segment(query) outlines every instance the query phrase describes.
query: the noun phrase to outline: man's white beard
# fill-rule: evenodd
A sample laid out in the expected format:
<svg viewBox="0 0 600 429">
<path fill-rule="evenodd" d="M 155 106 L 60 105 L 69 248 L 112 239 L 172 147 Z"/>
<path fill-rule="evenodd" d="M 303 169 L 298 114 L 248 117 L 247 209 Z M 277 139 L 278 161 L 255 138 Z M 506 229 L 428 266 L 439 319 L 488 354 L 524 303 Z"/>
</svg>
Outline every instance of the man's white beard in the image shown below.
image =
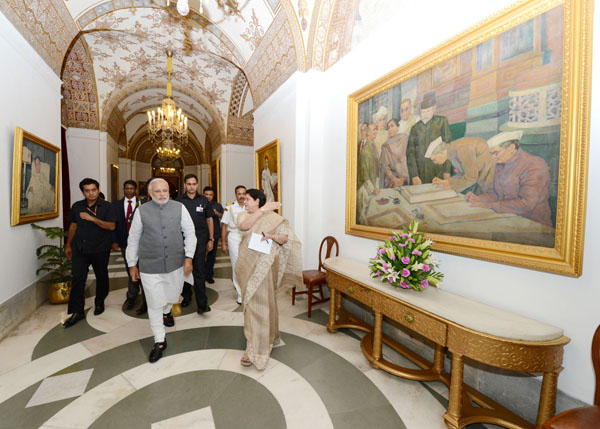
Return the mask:
<svg viewBox="0 0 600 429">
<path fill-rule="evenodd" d="M 169 202 L 169 197 L 166 197 L 164 201 L 162 201 L 158 198 L 154 198 L 153 201 L 157 201 L 155 202 L 160 205 L 164 205 Z"/>
</svg>

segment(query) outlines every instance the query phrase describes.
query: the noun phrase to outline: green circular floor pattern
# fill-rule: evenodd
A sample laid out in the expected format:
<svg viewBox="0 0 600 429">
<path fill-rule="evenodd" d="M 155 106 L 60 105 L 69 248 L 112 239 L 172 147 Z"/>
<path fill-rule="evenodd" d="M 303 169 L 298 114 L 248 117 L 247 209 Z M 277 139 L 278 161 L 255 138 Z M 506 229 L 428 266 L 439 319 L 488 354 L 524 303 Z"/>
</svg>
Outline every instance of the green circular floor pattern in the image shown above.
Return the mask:
<svg viewBox="0 0 600 429">
<path fill-rule="evenodd" d="M 209 407 L 213 417 L 216 428 L 241 429 L 280 429 L 286 427 L 284 415 L 275 397 L 262 384 L 251 378 L 241 374 L 225 371 L 206 370 L 185 373 L 163 379 L 147 386 L 126 397 L 101 415 L 90 427 L 95 429 L 116 428 L 149 428 L 151 424 Z"/>
<path fill-rule="evenodd" d="M 144 319 L 148 319 L 147 312 L 141 314 L 137 314 L 137 309 L 141 308 L 142 302 L 142 297 L 140 293 L 136 299 L 135 303 L 132 309 L 128 309 L 125 307 L 125 303 L 123 303 L 122 308 L 123 313 L 124 313 L 131 317 Z M 181 315 L 185 315 L 195 313 L 197 312 L 197 306 L 194 295 L 192 298 L 190 305 L 181 308 L 182 311 Z M 206 289 L 207 301 L 209 306 L 216 302 L 219 296 L 218 292 L 212 289 L 207 287 Z"/>
<path fill-rule="evenodd" d="M 381 429 L 390 428 L 401 429 L 406 427 L 387 399 L 368 377 L 348 361 L 323 346 L 293 334 L 282 333 L 281 337 L 285 345 L 273 349 L 271 357 L 290 367 L 309 383 L 321 399 L 329 414 L 334 427 L 348 429 L 376 428 Z M 152 336 L 99 353 L 70 366 L 52 375 L 65 374 L 94 368 L 87 387 L 86 392 L 122 372 L 146 363 L 153 344 Z M 210 349 L 223 349 L 244 350 L 246 343 L 242 326 L 214 326 L 171 332 L 167 334 L 168 348 L 165 352 L 166 357 L 190 351 Z M 0 414 L 6 427 L 37 428 L 75 398 L 33 407 L 25 408 L 41 381 L 14 396 L 0 405 Z M 155 408 L 163 408 L 171 404 L 169 397 L 182 394 L 195 396 L 203 395 L 202 391 L 219 389 L 219 383 L 196 385 L 192 388 L 187 387 L 179 393 L 175 390 L 163 391 L 163 395 L 156 398 Z"/>
</svg>

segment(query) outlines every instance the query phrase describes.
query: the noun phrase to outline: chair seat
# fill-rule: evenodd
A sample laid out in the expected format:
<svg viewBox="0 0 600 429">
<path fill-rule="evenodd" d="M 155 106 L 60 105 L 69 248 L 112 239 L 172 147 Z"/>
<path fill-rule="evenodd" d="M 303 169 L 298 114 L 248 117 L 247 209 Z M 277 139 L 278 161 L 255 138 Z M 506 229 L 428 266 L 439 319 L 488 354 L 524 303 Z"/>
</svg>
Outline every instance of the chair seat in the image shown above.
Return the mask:
<svg viewBox="0 0 600 429">
<path fill-rule="evenodd" d="M 303 282 L 306 284 L 313 283 L 321 283 L 325 282 L 326 278 L 326 274 L 325 273 L 318 270 L 306 270 L 302 272 L 303 276 Z"/>
<path fill-rule="evenodd" d="M 586 406 L 565 411 L 549 419 L 543 426 L 544 429 L 567 429 L 600 428 L 600 406 Z"/>
</svg>

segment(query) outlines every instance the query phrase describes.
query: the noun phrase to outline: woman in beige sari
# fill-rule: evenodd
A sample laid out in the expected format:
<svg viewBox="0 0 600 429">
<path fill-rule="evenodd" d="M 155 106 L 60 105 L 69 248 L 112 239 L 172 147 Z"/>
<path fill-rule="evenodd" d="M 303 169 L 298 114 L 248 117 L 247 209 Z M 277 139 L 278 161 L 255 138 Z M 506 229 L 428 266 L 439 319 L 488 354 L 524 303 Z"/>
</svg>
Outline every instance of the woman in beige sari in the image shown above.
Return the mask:
<svg viewBox="0 0 600 429">
<path fill-rule="evenodd" d="M 265 194 L 261 190 L 249 189 L 246 193 L 245 207 L 248 213 L 240 213 L 238 220 L 242 237 L 235 272 L 242 291 L 244 319 L 244 332 L 248 343 L 240 364 L 246 366 L 254 365 L 258 370 L 265 370 L 273 346 L 280 342 L 280 334 L 278 326 L 277 289 L 282 286 L 290 287 L 302 285 L 301 243 L 291 229 L 287 220 L 273 212 L 282 205 L 278 202 L 266 202 Z M 262 240 L 272 241 L 269 254 L 248 248 L 252 234 L 258 234 Z"/>
</svg>

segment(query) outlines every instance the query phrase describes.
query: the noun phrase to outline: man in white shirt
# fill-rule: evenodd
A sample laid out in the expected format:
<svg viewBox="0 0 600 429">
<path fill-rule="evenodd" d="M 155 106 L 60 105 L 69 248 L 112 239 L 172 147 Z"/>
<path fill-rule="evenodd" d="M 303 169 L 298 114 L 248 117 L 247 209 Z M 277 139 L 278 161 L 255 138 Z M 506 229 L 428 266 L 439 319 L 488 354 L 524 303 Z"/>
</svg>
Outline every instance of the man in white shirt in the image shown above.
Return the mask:
<svg viewBox="0 0 600 429">
<path fill-rule="evenodd" d="M 245 212 L 244 205 L 246 192 L 246 188 L 242 185 L 238 185 L 235 189 L 236 201 L 227 206 L 221 221 L 222 225 L 222 251 L 226 253 L 229 251 L 232 268 L 232 276 L 235 289 L 237 293 L 237 303 L 240 304 L 242 303 L 241 289 L 235 275 L 235 264 L 237 260 L 239 247 L 242 238 L 239 229 L 238 216 L 241 212 Z"/>
<path fill-rule="evenodd" d="M 183 286 L 184 275 L 189 275 L 192 270 L 192 264 L 197 242 L 194 225 L 188 211 L 183 204 L 169 199 L 169 185 L 164 179 L 158 178 L 152 181 L 148 189 L 153 201 L 140 206 L 135 212 L 130 228 L 126 255 L 131 277 L 135 281 L 142 280 L 147 302 L 150 326 L 154 335 L 155 343 L 148 360 L 153 363 L 160 359 L 167 346 L 164 326 L 171 327 L 175 324 L 171 311 L 172 305 L 178 302 Z M 139 260 L 139 271 L 137 266 Z"/>
<path fill-rule="evenodd" d="M 112 235 L 113 237 L 112 250 L 115 251 L 121 250 L 122 255 L 125 260 L 125 265 L 129 278 L 125 304 L 127 309 L 132 309 L 140 290 L 140 281 L 133 281 L 129 273 L 129 269 L 125 255 L 127 246 L 127 242 L 133 214 L 139 204 L 139 200 L 136 196 L 137 190 L 137 183 L 133 180 L 126 180 L 123 185 L 124 198 L 114 203 L 117 220 L 116 227 Z"/>
</svg>

